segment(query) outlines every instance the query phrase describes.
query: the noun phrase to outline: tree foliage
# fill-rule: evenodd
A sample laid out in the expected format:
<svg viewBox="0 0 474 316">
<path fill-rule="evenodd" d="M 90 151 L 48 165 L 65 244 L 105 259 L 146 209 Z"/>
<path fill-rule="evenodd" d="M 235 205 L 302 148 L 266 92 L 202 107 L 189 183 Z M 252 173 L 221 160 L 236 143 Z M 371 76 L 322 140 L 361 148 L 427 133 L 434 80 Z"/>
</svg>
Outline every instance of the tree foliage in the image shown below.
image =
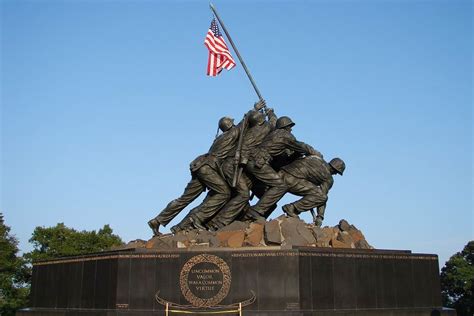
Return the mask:
<svg viewBox="0 0 474 316">
<path fill-rule="evenodd" d="M 20 308 L 26 306 L 29 292 L 29 288 L 28 285 L 30 272 L 24 259 L 18 256 L 18 242 L 16 238 L 10 234 L 10 227 L 6 226 L 2 213 L 0 213 L 0 315 L 15 315 L 15 311 Z"/>
<path fill-rule="evenodd" d="M 36 227 L 29 241 L 33 244 L 34 250 L 24 255 L 30 261 L 51 259 L 65 256 L 80 255 L 108 250 L 113 246 L 123 245 L 123 242 L 120 237 L 114 234 L 110 226 L 106 225 L 97 232 L 95 230 L 89 231 L 78 231 L 72 228 L 65 226 L 64 223 L 59 223 L 53 227 Z"/>
<path fill-rule="evenodd" d="M 458 316 L 472 316 L 474 312 L 474 241 L 469 241 L 462 251 L 455 254 L 447 261 L 441 272 L 441 284 L 443 300 L 443 304 L 448 307 L 455 308 L 457 312 Z"/>
</svg>

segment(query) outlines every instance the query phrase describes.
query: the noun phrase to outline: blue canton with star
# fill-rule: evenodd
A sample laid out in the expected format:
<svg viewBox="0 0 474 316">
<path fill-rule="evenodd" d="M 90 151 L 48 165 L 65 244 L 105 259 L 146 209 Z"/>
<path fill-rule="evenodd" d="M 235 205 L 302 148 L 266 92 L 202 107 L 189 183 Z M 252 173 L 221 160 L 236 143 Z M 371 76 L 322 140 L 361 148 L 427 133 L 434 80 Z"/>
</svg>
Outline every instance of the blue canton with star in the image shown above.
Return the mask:
<svg viewBox="0 0 474 316">
<path fill-rule="evenodd" d="M 223 35 L 221 34 L 219 29 L 218 24 L 217 24 L 215 19 L 213 19 L 211 23 L 210 29 L 211 29 L 214 34 L 215 37 L 219 37 Z"/>
</svg>

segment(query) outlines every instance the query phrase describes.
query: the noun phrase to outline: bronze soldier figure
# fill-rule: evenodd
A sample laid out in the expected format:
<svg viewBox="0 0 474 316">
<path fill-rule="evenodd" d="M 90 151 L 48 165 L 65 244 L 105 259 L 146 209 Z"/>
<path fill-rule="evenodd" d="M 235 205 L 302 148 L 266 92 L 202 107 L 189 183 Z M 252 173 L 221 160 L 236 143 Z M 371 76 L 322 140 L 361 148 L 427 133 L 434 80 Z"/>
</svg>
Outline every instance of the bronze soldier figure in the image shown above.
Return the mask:
<svg viewBox="0 0 474 316">
<path fill-rule="evenodd" d="M 241 159 L 239 164 L 246 165 L 248 161 L 250 152 L 259 146 L 267 135 L 275 129 L 277 120 L 274 110 L 265 106 L 264 100 L 256 104 L 255 109 L 247 114 L 249 117 L 248 121 L 249 125 L 243 136 L 243 142 L 241 152 Z M 225 226 L 229 224 L 237 218 L 241 214 L 243 210 L 249 207 L 250 191 L 252 188 L 252 180 L 243 172 L 236 183 L 234 195 L 211 221 L 208 226 L 213 229 L 217 229 Z M 229 155 L 229 157 L 223 162 L 222 169 L 225 176 L 229 183 L 232 181 L 234 161 L 233 160 L 233 155 Z M 265 115 L 258 110 L 265 107 Z M 266 115 L 268 120 L 264 120 Z"/>
<path fill-rule="evenodd" d="M 273 158 L 288 152 L 292 152 L 307 155 L 316 155 L 322 157 L 322 155 L 311 146 L 297 140 L 291 132 L 292 128 L 295 124 L 289 117 L 283 116 L 276 121 L 276 129 L 265 137 L 262 143 L 251 151 L 249 160 L 246 166 L 246 171 L 268 187 L 266 191 L 257 203 L 249 209 L 248 215 L 256 220 L 264 220 L 273 209 L 273 206 L 281 199 L 288 189 L 287 186 L 277 171 L 274 170 L 270 164 Z"/>
<path fill-rule="evenodd" d="M 321 227 L 324 216 L 329 191 L 334 183 L 333 175 L 338 174 L 342 175 L 345 169 L 345 164 L 343 160 L 339 158 L 334 158 L 328 163 L 319 156 L 314 155 L 299 159 L 283 167 L 281 173 L 284 181 L 288 188 L 288 192 L 302 197 L 300 200 L 283 206 L 282 209 L 288 216 L 297 217 L 302 212 L 317 208 L 317 217 L 314 219 L 316 226 Z"/>
<path fill-rule="evenodd" d="M 154 235 L 160 235 L 159 228 L 160 225 L 166 226 L 174 217 L 193 201 L 208 188 L 209 192 L 200 206 L 200 215 L 193 214 L 192 220 L 194 225 L 198 228 L 203 229 L 201 222 L 207 216 L 212 216 L 227 202 L 230 197 L 230 189 L 220 172 L 219 167 L 222 160 L 226 158 L 229 152 L 234 148 L 239 136 L 239 127 L 234 125 L 233 119 L 228 117 L 224 117 L 219 120 L 219 127 L 223 133 L 215 139 L 208 153 L 197 157 L 190 165 L 190 169 L 192 178 L 186 187 L 182 195 L 178 198 L 172 201 L 161 211 L 159 215 L 149 221 L 148 224 L 153 231 Z"/>
</svg>

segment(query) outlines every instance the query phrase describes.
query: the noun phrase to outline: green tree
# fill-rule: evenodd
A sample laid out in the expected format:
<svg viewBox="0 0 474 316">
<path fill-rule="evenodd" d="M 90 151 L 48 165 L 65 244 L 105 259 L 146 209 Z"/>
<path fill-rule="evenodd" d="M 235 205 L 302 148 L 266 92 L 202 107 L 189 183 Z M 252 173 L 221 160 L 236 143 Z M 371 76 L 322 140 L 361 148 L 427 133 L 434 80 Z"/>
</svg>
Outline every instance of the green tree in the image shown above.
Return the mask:
<svg viewBox="0 0 474 316">
<path fill-rule="evenodd" d="M 16 238 L 10 234 L 10 227 L 6 226 L 4 221 L 3 214 L 0 212 L 0 315 L 5 316 L 15 315 L 15 311 L 18 309 L 26 306 L 29 292 L 28 281 L 29 283 L 29 270 L 24 259 L 18 256 L 18 242 Z"/>
<path fill-rule="evenodd" d="M 107 250 L 114 246 L 118 246 L 124 244 L 120 237 L 114 234 L 110 226 L 106 225 L 97 232 L 95 230 L 89 231 L 78 231 L 72 228 L 65 226 L 64 223 L 59 223 L 53 227 L 36 227 L 29 241 L 33 244 L 34 250 L 24 255 L 30 262 L 38 260 L 43 260 L 56 258 L 66 256 L 87 254 Z"/>
<path fill-rule="evenodd" d="M 458 316 L 472 316 L 474 313 L 474 241 L 469 241 L 462 251 L 455 254 L 447 261 L 441 272 L 441 285 L 443 301 L 443 305 L 456 309 Z"/>
</svg>

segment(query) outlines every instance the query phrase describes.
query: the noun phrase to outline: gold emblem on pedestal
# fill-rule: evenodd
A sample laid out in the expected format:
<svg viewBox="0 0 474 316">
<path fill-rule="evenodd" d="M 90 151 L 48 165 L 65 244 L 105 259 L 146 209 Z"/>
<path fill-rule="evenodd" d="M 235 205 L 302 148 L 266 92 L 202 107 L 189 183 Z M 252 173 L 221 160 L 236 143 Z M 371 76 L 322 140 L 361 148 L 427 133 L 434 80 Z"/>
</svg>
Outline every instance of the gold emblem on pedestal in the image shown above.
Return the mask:
<svg viewBox="0 0 474 316">
<path fill-rule="evenodd" d="M 180 288 L 183 295 L 187 301 L 196 307 L 210 307 L 219 304 L 228 294 L 231 282 L 231 273 L 228 265 L 224 260 L 214 255 L 206 254 L 200 254 L 189 259 L 184 265 L 180 274 Z M 207 263 L 212 265 L 210 266 L 215 266 L 217 271 L 222 274 L 222 281 L 212 281 L 220 286 L 220 288 L 215 295 L 209 298 L 203 298 L 199 297 L 194 293 L 191 290 L 189 286 L 189 274 L 195 266 L 202 263 Z"/>
</svg>

